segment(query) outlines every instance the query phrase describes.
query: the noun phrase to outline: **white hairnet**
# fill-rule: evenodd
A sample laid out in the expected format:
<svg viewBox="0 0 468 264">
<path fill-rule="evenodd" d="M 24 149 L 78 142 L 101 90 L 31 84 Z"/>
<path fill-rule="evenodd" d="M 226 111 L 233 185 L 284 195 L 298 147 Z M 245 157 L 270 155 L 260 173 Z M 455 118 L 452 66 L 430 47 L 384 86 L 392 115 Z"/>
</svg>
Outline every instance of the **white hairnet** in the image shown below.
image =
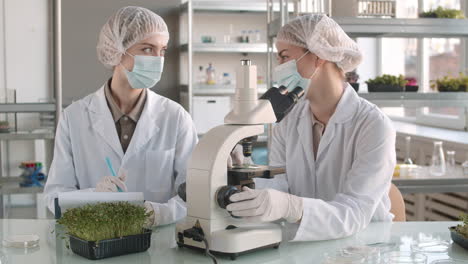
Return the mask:
<svg viewBox="0 0 468 264">
<path fill-rule="evenodd" d="M 345 73 L 353 70 L 361 63 L 362 58 L 362 54 L 358 47 L 356 42 L 350 38 L 334 20 L 325 15 L 304 15 L 290 21 L 281 28 L 277 35 L 277 41 L 284 42 L 307 49 L 322 59 L 336 63 Z"/>
<path fill-rule="evenodd" d="M 113 15 L 108 20 L 101 30 L 98 41 L 97 48 L 97 53 L 99 61 L 109 68 L 119 64 L 121 60 L 121 56 L 125 53 L 127 49 L 138 42 L 147 38 L 155 34 L 159 34 L 169 37 L 168 29 L 166 23 L 160 16 L 145 8 L 133 6 L 128 6 L 120 9 Z"/>
</svg>

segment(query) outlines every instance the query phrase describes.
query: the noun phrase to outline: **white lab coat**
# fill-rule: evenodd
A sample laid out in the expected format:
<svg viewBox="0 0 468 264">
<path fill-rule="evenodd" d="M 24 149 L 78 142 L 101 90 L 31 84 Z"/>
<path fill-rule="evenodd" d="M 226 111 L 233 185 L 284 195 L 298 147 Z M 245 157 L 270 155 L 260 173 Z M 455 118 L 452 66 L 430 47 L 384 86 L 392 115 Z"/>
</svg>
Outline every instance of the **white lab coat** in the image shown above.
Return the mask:
<svg viewBox="0 0 468 264">
<path fill-rule="evenodd" d="M 314 161 L 311 113 L 309 101 L 303 100 L 274 128 L 270 156 L 270 166 L 286 166 L 286 175 L 270 182 L 264 180 L 257 181 L 258 187 L 272 187 L 302 197 L 304 208 L 302 222 L 289 225 L 289 233 L 295 241 L 323 240 L 339 238 L 351 235 L 365 228 L 372 221 L 392 221 L 393 216 L 389 211 L 391 206 L 388 194 L 396 161 L 395 146 L 395 131 L 390 120 L 374 105 L 359 97 L 349 84 L 338 104 L 335 112 L 329 121 L 320 142 L 316 159 Z"/>
<path fill-rule="evenodd" d="M 146 102 L 127 151 L 124 153 L 119 140 L 115 124 L 104 94 L 103 86 L 98 91 L 72 104 L 63 111 L 56 133 L 54 156 L 45 189 L 46 200 L 50 210 L 54 212 L 54 200 L 60 192 L 64 192 L 94 188 L 99 180 L 104 176 L 110 175 L 110 171 L 106 164 L 105 157 L 109 157 L 116 172 L 123 168 L 128 172 L 126 183 L 129 192 L 143 192 L 145 200 L 152 202 L 155 213 L 156 223 L 162 225 L 174 222 L 186 216 L 186 205 L 176 194 L 177 186 L 186 180 L 186 167 L 192 151 L 197 142 L 197 132 L 190 116 L 179 104 L 148 90 Z"/>
</svg>

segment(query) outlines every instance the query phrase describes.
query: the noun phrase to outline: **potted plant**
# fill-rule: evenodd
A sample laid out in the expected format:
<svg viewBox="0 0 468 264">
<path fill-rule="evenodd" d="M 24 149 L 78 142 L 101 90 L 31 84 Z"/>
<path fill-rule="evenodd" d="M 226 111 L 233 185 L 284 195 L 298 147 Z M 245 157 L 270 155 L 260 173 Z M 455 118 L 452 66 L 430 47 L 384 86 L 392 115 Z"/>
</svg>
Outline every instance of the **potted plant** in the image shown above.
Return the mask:
<svg viewBox="0 0 468 264">
<path fill-rule="evenodd" d="M 437 89 L 440 92 L 463 92 L 467 91 L 468 83 L 468 76 L 460 72 L 459 77 L 445 76 L 436 80 L 431 81 L 431 88 L 435 90 Z"/>
<path fill-rule="evenodd" d="M 347 72 L 346 75 L 346 80 L 355 90 L 357 93 L 359 90 L 359 85 L 358 81 L 359 79 L 359 75 L 354 71 L 350 72 Z"/>
<path fill-rule="evenodd" d="M 468 214 L 463 214 L 459 217 L 463 224 L 455 226 L 449 228 L 449 229 L 451 233 L 451 237 L 453 241 L 462 247 L 468 250 Z"/>
<path fill-rule="evenodd" d="M 404 88 L 408 81 L 404 79 L 403 75 L 396 76 L 385 74 L 384 75 L 377 77 L 374 79 L 370 79 L 366 82 L 368 85 L 368 91 L 371 92 L 399 92 L 403 91 Z"/>
<path fill-rule="evenodd" d="M 459 19 L 463 19 L 465 18 L 464 14 L 461 10 L 453 9 L 446 9 L 439 6 L 436 10 L 432 9 L 429 11 L 418 14 L 420 18 L 444 18 Z"/>
<path fill-rule="evenodd" d="M 92 260 L 145 251 L 150 247 L 151 235 L 152 231 L 144 228 L 146 220 L 150 216 L 146 211 L 144 207 L 131 204 L 127 202 L 114 202 L 110 203 L 105 203 L 89 204 L 82 207 L 68 209 L 56 223 L 63 225 L 69 238 L 69 246 L 74 253 Z"/>
<path fill-rule="evenodd" d="M 416 79 L 412 77 L 408 77 L 410 78 L 406 78 L 404 79 L 408 82 L 407 83 L 405 87 L 405 92 L 417 92 L 419 87 Z"/>
</svg>

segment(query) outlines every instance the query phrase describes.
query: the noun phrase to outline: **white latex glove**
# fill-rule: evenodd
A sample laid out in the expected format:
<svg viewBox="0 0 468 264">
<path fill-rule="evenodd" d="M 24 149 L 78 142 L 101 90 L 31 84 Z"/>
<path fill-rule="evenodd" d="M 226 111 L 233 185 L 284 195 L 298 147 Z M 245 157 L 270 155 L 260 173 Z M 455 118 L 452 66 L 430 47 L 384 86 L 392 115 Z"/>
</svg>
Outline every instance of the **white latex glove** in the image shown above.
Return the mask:
<svg viewBox="0 0 468 264">
<path fill-rule="evenodd" d="M 228 166 L 228 168 L 231 168 L 236 165 L 242 165 L 243 163 L 244 158 L 243 153 L 243 149 L 241 145 L 237 144 L 233 150 L 231 152 L 227 162 Z"/>
<path fill-rule="evenodd" d="M 303 199 L 300 197 L 272 189 L 251 189 L 247 187 L 244 187 L 242 192 L 233 195 L 229 198 L 233 203 L 229 204 L 226 209 L 231 212 L 235 216 L 243 217 L 248 220 L 266 222 L 272 222 L 283 218 L 291 223 L 295 223 L 301 220 L 303 212 Z"/>
<path fill-rule="evenodd" d="M 147 214 L 148 212 L 150 215 L 147 219 L 145 223 L 145 228 L 151 229 L 150 228 L 157 225 L 157 223 L 155 223 L 155 211 L 153 207 L 150 202 L 146 201 L 145 200 L 144 206 Z"/>
<path fill-rule="evenodd" d="M 97 184 L 95 190 L 97 192 L 118 192 L 117 186 L 121 188 L 123 192 L 127 192 L 127 186 L 126 188 L 125 182 L 127 175 L 126 171 L 122 170 L 120 170 L 118 177 L 110 176 L 106 176 L 102 178 L 101 179 Z"/>
</svg>

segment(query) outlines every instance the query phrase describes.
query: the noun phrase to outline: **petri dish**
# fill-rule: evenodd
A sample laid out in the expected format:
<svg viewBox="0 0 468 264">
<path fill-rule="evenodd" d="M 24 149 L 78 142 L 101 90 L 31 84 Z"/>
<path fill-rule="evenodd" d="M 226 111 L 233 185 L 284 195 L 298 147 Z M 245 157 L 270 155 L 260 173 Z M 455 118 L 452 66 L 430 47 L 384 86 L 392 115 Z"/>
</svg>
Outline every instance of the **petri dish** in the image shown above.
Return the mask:
<svg viewBox="0 0 468 264">
<path fill-rule="evenodd" d="M 387 264 L 426 264 L 427 262 L 427 257 L 425 254 L 421 253 L 406 252 L 396 251 L 391 251 L 393 252 L 388 252 L 383 254 L 382 257 L 382 263 Z"/>
<path fill-rule="evenodd" d="M 416 252 L 429 253 L 445 253 L 449 250 L 450 246 L 450 242 L 442 240 L 434 239 L 435 240 L 414 241 L 411 245 L 411 250 Z"/>
<path fill-rule="evenodd" d="M 339 252 L 331 253 L 325 253 L 324 256 L 324 260 L 323 264 L 354 264 L 365 263 L 366 259 L 366 257 L 358 254 L 347 254 L 343 252 Z"/>
<path fill-rule="evenodd" d="M 376 243 L 368 244 L 366 246 L 378 249 L 379 253 L 383 254 L 384 253 L 388 252 L 395 251 L 398 245 L 397 243 L 391 242 L 380 242 Z"/>
<path fill-rule="evenodd" d="M 12 235 L 7 237 L 3 240 L 3 244 L 5 247 L 16 248 L 34 248 L 38 246 L 39 246 L 39 236 L 38 236 L 34 234 L 28 234 L 26 235 Z"/>
<path fill-rule="evenodd" d="M 353 254 L 360 255 L 366 258 L 367 259 L 371 257 L 374 257 L 379 256 L 379 252 L 380 253 L 378 248 L 366 246 L 348 246 L 350 247 L 343 248 L 342 251 L 343 254 L 351 255 Z"/>
</svg>

